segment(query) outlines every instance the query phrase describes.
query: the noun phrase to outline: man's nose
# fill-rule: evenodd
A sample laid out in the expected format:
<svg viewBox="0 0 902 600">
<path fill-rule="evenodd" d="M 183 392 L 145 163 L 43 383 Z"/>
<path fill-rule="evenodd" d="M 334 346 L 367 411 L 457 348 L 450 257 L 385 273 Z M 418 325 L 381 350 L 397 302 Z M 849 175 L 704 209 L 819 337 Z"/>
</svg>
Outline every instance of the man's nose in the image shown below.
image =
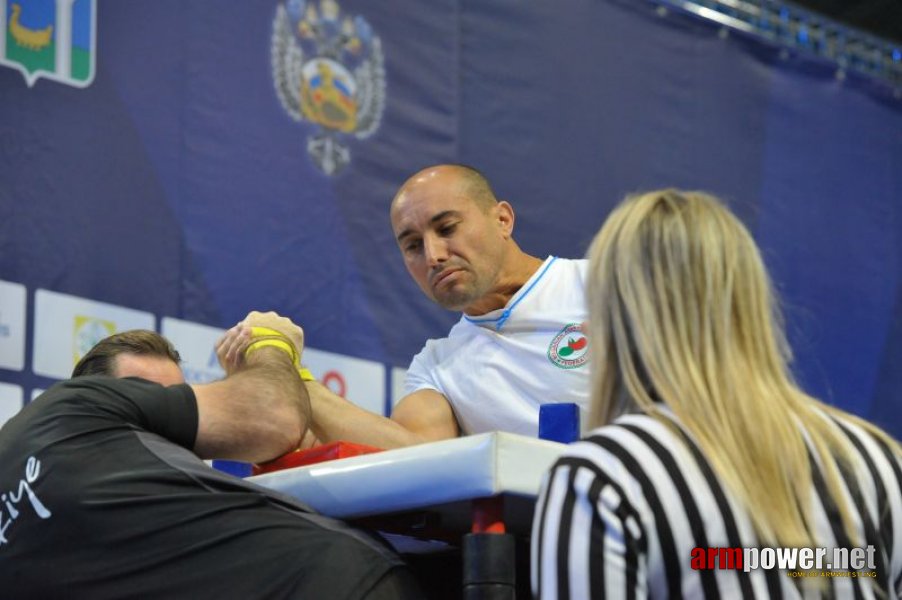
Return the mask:
<svg viewBox="0 0 902 600">
<path fill-rule="evenodd" d="M 426 259 L 429 267 L 434 267 L 446 261 L 448 257 L 447 245 L 445 241 L 435 236 L 428 236 L 423 240 Z"/>
</svg>

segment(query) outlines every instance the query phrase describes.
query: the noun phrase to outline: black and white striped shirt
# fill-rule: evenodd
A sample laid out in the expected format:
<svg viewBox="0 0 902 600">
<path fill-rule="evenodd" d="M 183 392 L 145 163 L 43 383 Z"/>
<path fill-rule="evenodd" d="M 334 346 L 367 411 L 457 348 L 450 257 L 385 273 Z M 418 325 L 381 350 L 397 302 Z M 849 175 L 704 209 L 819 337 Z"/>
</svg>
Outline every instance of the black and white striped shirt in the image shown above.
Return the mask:
<svg viewBox="0 0 902 600">
<path fill-rule="evenodd" d="M 694 548 L 756 548 L 760 546 L 747 512 L 714 473 L 712 467 L 686 433 L 681 436 L 650 416 L 639 414 L 620 417 L 614 423 L 591 432 L 587 439 L 572 445 L 549 472 L 537 503 L 532 535 L 532 589 L 539 600 L 621 598 L 803 598 L 801 580 L 782 570 L 692 570 L 690 557 Z M 828 598 L 902 598 L 902 464 L 889 448 L 856 425 L 842 420 L 840 426 L 866 467 L 844 475 L 845 486 L 854 499 L 855 517 L 867 545 L 875 546 L 876 578 L 831 577 L 820 590 Z M 846 537 L 832 501 L 824 509 L 825 483 L 814 462 L 819 547 L 855 547 Z"/>
</svg>

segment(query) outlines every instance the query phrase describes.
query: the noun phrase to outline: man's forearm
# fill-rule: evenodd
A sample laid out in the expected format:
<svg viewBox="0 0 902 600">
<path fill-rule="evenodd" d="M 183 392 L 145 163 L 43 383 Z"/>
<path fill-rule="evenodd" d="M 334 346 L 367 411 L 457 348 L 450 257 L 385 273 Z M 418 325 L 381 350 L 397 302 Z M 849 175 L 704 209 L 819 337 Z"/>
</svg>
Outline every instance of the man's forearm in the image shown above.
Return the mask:
<svg viewBox="0 0 902 600">
<path fill-rule="evenodd" d="M 297 448 L 310 422 L 310 404 L 307 392 L 287 354 L 274 347 L 264 347 L 250 354 L 244 365 L 238 372 L 222 381 L 207 385 L 195 387 L 200 415 L 200 421 L 195 451 L 202 457 L 229 458 L 254 462 L 266 461 Z"/>
<path fill-rule="evenodd" d="M 306 385 L 310 400 L 313 417 L 311 428 L 318 439 L 323 443 L 341 440 L 364 444 L 386 449 L 413 445 L 431 441 L 425 437 L 409 430 L 392 420 L 363 409 L 333 393 L 328 388 L 316 381 L 308 381 Z"/>
<path fill-rule="evenodd" d="M 290 358 L 284 353 L 275 348 L 264 348 L 248 356 L 244 366 L 235 376 L 248 377 L 252 378 L 253 392 L 263 404 L 270 402 L 274 404 L 280 403 L 289 406 L 298 413 L 301 437 L 309 425 L 311 418 L 311 406 L 308 392 L 295 367 Z"/>
</svg>

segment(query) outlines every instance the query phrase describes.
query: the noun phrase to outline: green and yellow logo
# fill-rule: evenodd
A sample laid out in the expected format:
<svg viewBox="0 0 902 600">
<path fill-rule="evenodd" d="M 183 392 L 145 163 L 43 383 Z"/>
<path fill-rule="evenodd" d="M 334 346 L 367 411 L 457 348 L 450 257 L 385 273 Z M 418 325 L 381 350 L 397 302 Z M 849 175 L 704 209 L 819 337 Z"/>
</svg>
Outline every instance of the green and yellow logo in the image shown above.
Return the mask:
<svg viewBox="0 0 902 600">
<path fill-rule="evenodd" d="M 30 87 L 41 77 L 76 87 L 87 87 L 93 80 L 95 70 L 96 0 L 0 0 L 0 65 L 6 65 L 21 72 Z"/>
<path fill-rule="evenodd" d="M 95 345 L 100 341 L 116 332 L 117 328 L 114 322 L 89 316 L 77 315 L 74 317 L 73 338 L 73 366 Z"/>
</svg>

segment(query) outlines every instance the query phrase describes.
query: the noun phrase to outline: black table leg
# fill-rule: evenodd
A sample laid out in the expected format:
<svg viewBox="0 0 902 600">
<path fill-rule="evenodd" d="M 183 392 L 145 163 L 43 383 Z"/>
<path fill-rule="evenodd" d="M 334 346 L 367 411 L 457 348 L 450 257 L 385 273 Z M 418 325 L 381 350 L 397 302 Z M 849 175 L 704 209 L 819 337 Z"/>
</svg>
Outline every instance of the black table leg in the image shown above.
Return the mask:
<svg viewBox="0 0 902 600">
<path fill-rule="evenodd" d="M 516 545 L 514 536 L 505 532 L 503 498 L 499 496 L 474 500 L 472 533 L 464 535 L 462 547 L 463 571 L 463 600 L 516 600 Z"/>
<path fill-rule="evenodd" d="M 504 533 L 472 533 L 464 536 L 462 549 L 463 563 L 463 600 L 516 600 L 516 552 L 514 535 Z"/>
</svg>

